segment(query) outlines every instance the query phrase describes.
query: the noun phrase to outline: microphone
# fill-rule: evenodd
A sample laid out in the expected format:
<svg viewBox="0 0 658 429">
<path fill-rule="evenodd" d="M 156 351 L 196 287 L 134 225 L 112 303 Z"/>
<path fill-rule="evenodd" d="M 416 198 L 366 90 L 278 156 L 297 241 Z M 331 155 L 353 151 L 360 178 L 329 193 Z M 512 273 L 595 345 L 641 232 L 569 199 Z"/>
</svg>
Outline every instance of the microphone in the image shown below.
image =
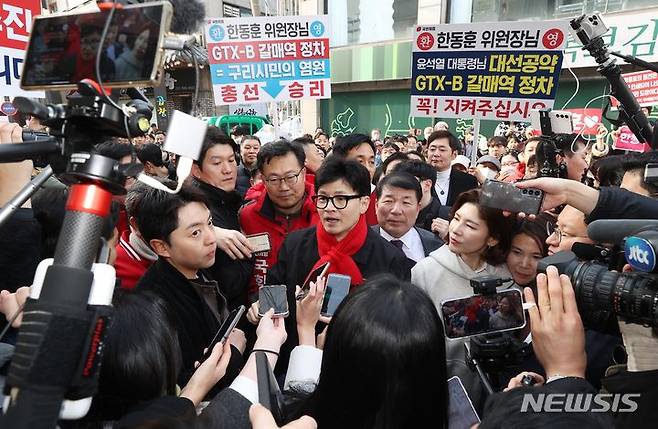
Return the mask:
<svg viewBox="0 0 658 429">
<path fill-rule="evenodd" d="M 171 4 L 173 8 L 173 15 L 172 19 L 171 32 L 179 34 L 190 34 L 196 32 L 199 27 L 204 21 L 206 13 L 205 8 L 205 4 L 201 3 L 197 0 L 168 0 Z M 126 4 L 148 3 L 155 0 L 119 0 L 119 3 Z"/>
<path fill-rule="evenodd" d="M 624 238 L 642 229 L 649 228 L 654 228 L 658 229 L 658 220 L 622 219 L 611 219 L 609 220 L 598 220 L 589 224 L 587 230 L 589 238 L 596 242 L 607 243 L 618 243 L 622 242 Z"/>
</svg>

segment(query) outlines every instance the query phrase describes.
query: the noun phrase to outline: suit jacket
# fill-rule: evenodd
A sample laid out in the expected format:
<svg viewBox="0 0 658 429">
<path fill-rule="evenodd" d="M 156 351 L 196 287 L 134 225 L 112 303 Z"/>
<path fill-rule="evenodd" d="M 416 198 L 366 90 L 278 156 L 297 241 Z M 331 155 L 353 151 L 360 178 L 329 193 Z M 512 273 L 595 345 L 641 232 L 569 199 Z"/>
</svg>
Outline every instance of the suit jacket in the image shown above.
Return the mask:
<svg viewBox="0 0 658 429">
<path fill-rule="evenodd" d="M 424 252 L 426 257 L 433 251 L 437 249 L 442 246 L 444 242 L 429 231 L 418 227 L 414 225 L 414 228 L 418 233 L 420 237 Z M 377 234 L 380 234 L 380 225 L 376 225 L 371 227 Z"/>
<path fill-rule="evenodd" d="M 477 179 L 472 175 L 453 169 L 450 174 L 449 191 L 446 206 L 453 206 L 460 194 L 469 190 L 477 188 L 479 185 Z"/>
<path fill-rule="evenodd" d="M 434 193 L 434 188 L 432 188 L 432 199 L 429 205 L 420 211 L 416 221 L 416 227 L 431 231 L 432 221 L 436 218 L 441 218 L 449 221 L 450 209 L 452 208 L 448 206 L 443 206 L 438 198 Z"/>
</svg>

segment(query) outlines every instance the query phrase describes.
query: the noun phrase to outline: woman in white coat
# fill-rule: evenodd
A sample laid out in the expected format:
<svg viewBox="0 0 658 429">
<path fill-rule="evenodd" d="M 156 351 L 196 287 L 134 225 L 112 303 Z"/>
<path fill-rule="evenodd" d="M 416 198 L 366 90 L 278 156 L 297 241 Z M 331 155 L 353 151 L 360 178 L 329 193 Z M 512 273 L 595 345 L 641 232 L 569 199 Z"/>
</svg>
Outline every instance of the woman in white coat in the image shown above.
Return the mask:
<svg viewBox="0 0 658 429">
<path fill-rule="evenodd" d="M 474 294 L 469 280 L 483 276 L 493 276 L 507 280 L 512 277 L 505 264 L 506 255 L 510 249 L 514 218 L 503 216 L 502 211 L 481 206 L 479 202 L 481 191 L 476 189 L 462 193 L 454 204 L 448 230 L 448 245 L 444 245 L 416 264 L 412 270 L 412 283 L 416 285 L 428 293 L 440 314 L 441 301 L 463 297 Z M 467 367 L 464 357 L 464 340 L 448 340 L 446 344 L 448 371 L 450 376 L 456 375 L 460 377 L 475 404 L 484 399 L 478 376 Z M 510 282 L 500 288 L 510 288 Z"/>
</svg>

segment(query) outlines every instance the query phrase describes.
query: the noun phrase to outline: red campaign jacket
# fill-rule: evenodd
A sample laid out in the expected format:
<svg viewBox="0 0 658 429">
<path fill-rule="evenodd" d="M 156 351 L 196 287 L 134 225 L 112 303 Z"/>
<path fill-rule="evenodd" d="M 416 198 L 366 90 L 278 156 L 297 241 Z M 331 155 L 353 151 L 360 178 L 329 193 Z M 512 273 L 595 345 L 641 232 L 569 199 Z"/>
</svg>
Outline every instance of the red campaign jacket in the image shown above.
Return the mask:
<svg viewBox="0 0 658 429">
<path fill-rule="evenodd" d="M 134 248 L 129 244 L 129 238 L 130 230 L 123 232 L 119 241 L 116 247 L 116 255 L 115 267 L 117 278 L 121 279 L 121 289 L 126 290 L 132 290 L 136 285 L 142 276 L 153 262 L 140 256 Z"/>
<path fill-rule="evenodd" d="M 316 225 L 319 220 L 317 210 L 311 198 L 314 194 L 313 184 L 305 183 L 306 196 L 299 216 L 291 219 L 275 214 L 274 206 L 264 189 L 256 195 L 255 199 L 245 204 L 239 212 L 239 218 L 242 231 L 247 235 L 268 233 L 271 247 L 270 252 L 264 252 L 254 255 L 255 263 L 249 287 L 249 294 L 257 293 L 259 287 L 266 284 L 268 271 L 277 263 L 279 250 L 286 236 L 290 232 Z M 255 185 L 249 192 L 253 190 L 259 185 Z"/>
</svg>

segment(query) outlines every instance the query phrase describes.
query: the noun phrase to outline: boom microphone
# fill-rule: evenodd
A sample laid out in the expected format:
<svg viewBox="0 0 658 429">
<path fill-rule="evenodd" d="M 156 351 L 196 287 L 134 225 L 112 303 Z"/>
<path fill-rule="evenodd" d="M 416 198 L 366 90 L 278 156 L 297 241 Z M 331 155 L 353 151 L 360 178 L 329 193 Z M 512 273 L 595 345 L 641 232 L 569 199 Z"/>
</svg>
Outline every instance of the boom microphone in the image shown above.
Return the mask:
<svg viewBox="0 0 658 429">
<path fill-rule="evenodd" d="M 205 5 L 197 0 L 168 0 L 171 4 L 173 8 L 173 13 L 171 29 L 172 33 L 185 34 L 190 34 L 195 32 L 204 21 L 206 12 Z M 118 0 L 119 3 L 126 4 L 148 3 L 157 0 Z"/>
<path fill-rule="evenodd" d="M 600 243 L 620 243 L 626 237 L 637 232 L 642 229 L 649 228 L 658 228 L 658 221 L 654 220 L 624 219 L 611 219 L 609 220 L 596 220 L 588 225 L 587 232 L 590 239 Z"/>
</svg>

